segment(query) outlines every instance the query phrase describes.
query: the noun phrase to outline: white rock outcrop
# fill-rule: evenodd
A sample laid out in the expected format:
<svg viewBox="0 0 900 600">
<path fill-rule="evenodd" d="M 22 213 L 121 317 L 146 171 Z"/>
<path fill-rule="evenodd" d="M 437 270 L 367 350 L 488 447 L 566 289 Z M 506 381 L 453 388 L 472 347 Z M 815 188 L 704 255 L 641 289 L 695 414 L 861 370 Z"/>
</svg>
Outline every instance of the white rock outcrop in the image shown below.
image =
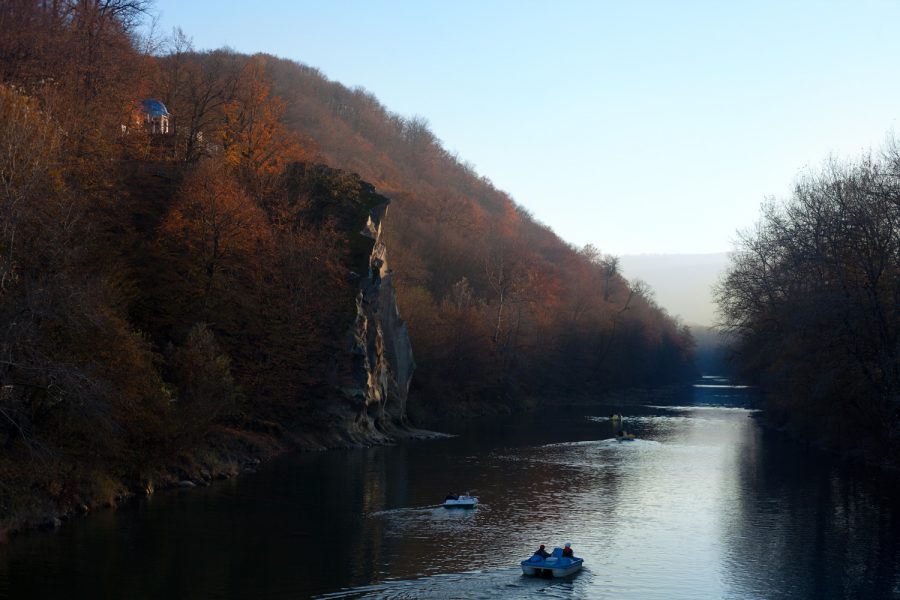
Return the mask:
<svg viewBox="0 0 900 600">
<path fill-rule="evenodd" d="M 356 301 L 357 314 L 349 341 L 352 364 L 343 382 L 342 391 L 353 407 L 353 422 L 347 428 L 347 433 L 354 443 L 384 443 L 410 431 L 406 414 L 407 396 L 415 365 L 407 328 L 400 316 L 383 238 L 382 225 L 388 206 L 387 202 L 372 208 L 362 234 L 374 240 L 368 264 L 368 272 L 360 278 Z"/>
</svg>

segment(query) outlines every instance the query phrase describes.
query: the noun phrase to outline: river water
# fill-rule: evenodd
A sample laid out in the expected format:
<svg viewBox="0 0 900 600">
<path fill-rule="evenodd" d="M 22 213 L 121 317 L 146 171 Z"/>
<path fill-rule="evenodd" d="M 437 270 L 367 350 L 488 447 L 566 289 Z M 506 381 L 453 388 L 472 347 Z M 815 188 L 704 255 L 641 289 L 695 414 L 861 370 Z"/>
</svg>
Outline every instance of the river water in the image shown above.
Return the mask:
<svg viewBox="0 0 900 600">
<path fill-rule="evenodd" d="M 235 479 L 184 492 L 168 492 L 66 523 L 57 531 L 19 535 L 0 547 L 0 598 L 130 598 L 251 598 L 255 599 L 340 598 L 572 598 L 659 599 L 900 598 L 900 491 L 895 481 L 877 471 L 858 468 L 760 427 L 749 391 L 709 377 L 682 395 L 614 405 L 537 412 L 456 427 L 457 437 L 393 447 L 288 455 Z M 542 542 L 549 547 L 569 542 L 586 563 L 583 571 L 562 581 L 522 577 L 518 564 Z M 449 491 L 472 490 L 482 502 L 475 510 L 447 510 L 438 505 Z M 639 436 L 635 442 L 616 442 L 609 413 L 623 412 L 625 428 Z"/>
</svg>

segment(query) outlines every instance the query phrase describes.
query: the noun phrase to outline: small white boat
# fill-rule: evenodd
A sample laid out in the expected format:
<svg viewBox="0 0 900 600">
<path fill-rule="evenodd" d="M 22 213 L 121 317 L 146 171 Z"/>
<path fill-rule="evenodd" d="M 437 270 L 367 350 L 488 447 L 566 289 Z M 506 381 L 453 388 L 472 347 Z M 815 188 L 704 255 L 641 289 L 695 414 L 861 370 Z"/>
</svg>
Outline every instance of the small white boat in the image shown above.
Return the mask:
<svg viewBox="0 0 900 600">
<path fill-rule="evenodd" d="M 524 575 L 534 575 L 548 577 L 565 577 L 575 573 L 581 569 L 583 565 L 583 558 L 575 557 L 562 557 L 562 548 L 556 547 L 548 558 L 543 558 L 538 553 L 526 560 L 520 562 Z"/>
<path fill-rule="evenodd" d="M 478 498 L 467 494 L 461 495 L 448 495 L 442 505 L 446 508 L 474 508 L 478 503 Z"/>
</svg>

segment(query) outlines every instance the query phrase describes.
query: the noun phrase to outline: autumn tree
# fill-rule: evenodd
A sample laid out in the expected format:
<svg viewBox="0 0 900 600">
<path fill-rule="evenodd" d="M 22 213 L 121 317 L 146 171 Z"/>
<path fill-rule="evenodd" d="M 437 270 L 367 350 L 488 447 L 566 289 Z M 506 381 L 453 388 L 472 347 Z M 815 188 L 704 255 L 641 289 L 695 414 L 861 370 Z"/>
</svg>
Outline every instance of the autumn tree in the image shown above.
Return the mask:
<svg viewBox="0 0 900 600">
<path fill-rule="evenodd" d="M 526 282 L 526 273 L 521 254 L 510 244 L 499 243 L 489 246 L 484 262 L 485 277 L 493 295 L 492 299 L 495 307 L 495 317 L 491 339 L 496 344 L 501 344 L 504 325 L 504 309 L 508 309 L 508 304 L 516 302 Z"/>
<path fill-rule="evenodd" d="M 260 273 L 257 268 L 271 251 L 271 233 L 264 213 L 244 191 L 225 166 L 212 160 L 200 162 L 185 181 L 179 193 L 177 201 L 161 226 L 161 242 L 171 258 L 183 286 L 190 290 L 187 295 L 190 313 L 205 321 L 214 320 L 217 310 L 235 288 L 235 280 L 251 280 Z"/>
<path fill-rule="evenodd" d="M 234 97 L 223 107 L 223 123 L 222 144 L 225 161 L 238 169 L 245 184 L 252 193 L 258 196 L 270 187 L 276 176 L 282 172 L 286 164 L 304 158 L 297 136 L 288 130 L 281 121 L 284 111 L 284 103 L 272 91 L 265 68 L 266 58 L 260 55 L 250 58 L 242 68 L 236 87 Z"/>
</svg>

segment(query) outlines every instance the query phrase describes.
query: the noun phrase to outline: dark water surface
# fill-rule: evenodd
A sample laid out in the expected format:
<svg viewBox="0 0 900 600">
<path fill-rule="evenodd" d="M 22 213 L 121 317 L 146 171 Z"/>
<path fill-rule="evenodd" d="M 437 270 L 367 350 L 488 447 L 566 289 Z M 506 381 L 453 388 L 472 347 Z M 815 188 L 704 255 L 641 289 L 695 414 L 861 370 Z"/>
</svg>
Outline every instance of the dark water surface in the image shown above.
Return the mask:
<svg viewBox="0 0 900 600">
<path fill-rule="evenodd" d="M 528 414 L 470 425 L 456 438 L 384 448 L 284 456 L 252 473 L 202 489 L 166 493 L 66 523 L 58 531 L 26 534 L 0 546 L 0 598 L 252 598 L 256 599 L 335 598 L 627 598 L 656 599 L 900 598 L 900 490 L 882 473 L 857 468 L 759 428 L 746 391 L 708 378 L 681 399 Z M 522 577 L 518 564 L 539 544 L 561 545 L 569 540 L 586 568 L 570 579 L 548 580 Z M 473 511 L 443 509 L 437 505 L 447 492 L 471 489 L 483 504 Z M 608 413 L 623 411 L 625 428 L 638 434 L 637 442 L 616 443 Z"/>
</svg>

